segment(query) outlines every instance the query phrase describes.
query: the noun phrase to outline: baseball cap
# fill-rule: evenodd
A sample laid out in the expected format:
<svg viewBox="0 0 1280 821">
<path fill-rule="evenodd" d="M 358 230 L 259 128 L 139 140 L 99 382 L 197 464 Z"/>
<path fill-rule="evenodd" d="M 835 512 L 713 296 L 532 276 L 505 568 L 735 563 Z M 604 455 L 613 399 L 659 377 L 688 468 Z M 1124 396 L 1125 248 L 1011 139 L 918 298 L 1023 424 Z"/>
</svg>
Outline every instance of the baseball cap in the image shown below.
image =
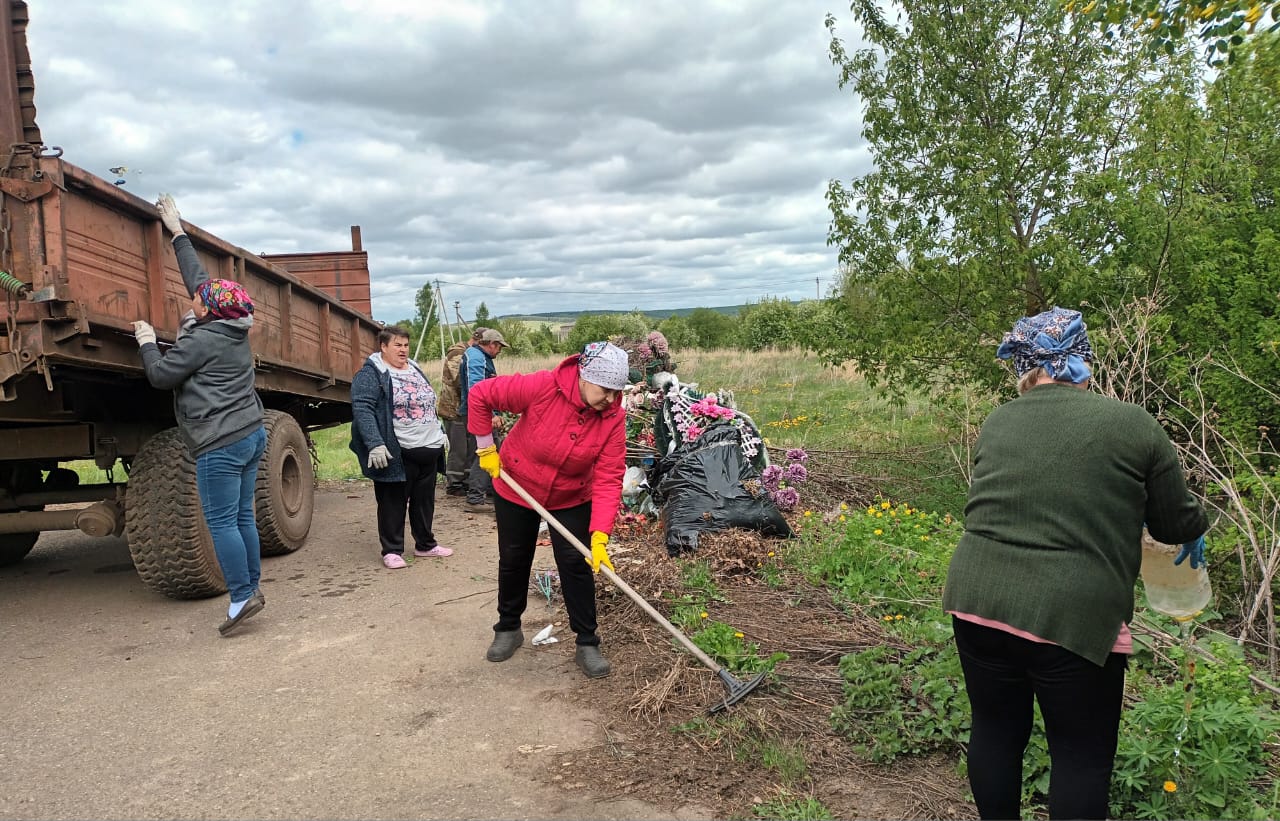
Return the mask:
<svg viewBox="0 0 1280 821">
<path fill-rule="evenodd" d="M 481 333 L 478 341 L 481 343 L 497 343 L 504 347 L 510 347 L 499 330 L 487 328 Z"/>
</svg>

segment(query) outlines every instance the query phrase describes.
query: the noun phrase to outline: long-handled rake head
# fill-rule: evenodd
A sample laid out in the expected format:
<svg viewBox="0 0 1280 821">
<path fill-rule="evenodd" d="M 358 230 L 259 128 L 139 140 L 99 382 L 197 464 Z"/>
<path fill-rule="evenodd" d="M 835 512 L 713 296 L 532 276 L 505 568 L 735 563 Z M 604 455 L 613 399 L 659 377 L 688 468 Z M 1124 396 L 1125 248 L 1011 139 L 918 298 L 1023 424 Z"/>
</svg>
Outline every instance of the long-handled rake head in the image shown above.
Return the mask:
<svg viewBox="0 0 1280 821">
<path fill-rule="evenodd" d="M 714 714 L 739 702 L 759 686 L 765 680 L 767 673 L 762 672 L 748 680 L 737 679 L 722 667 L 717 670 L 718 678 L 724 686 L 727 692 L 723 701 L 715 703 L 707 709 L 708 714 Z"/>
</svg>

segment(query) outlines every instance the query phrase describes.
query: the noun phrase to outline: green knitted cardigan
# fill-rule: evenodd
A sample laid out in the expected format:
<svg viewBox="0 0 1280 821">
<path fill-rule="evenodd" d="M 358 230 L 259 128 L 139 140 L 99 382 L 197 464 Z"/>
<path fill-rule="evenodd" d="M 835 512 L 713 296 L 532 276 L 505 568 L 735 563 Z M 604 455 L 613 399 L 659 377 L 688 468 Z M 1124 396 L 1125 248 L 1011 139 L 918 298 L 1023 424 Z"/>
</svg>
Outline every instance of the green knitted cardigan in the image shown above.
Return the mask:
<svg viewBox="0 0 1280 821">
<path fill-rule="evenodd" d="M 1141 560 L 1140 538 L 1144 520 L 1156 540 L 1174 545 L 1197 538 L 1208 529 L 1204 510 L 1188 490 L 1174 448 L 1157 421 L 1145 409 L 1062 383 L 1046 383 L 995 409 L 984 423 L 976 445 L 963 534 L 951 562 L 943 597 L 944 609 L 999 621 L 1060 645 L 1098 665 L 1104 664 L 1122 625 L 1132 619 L 1135 583 Z"/>
</svg>

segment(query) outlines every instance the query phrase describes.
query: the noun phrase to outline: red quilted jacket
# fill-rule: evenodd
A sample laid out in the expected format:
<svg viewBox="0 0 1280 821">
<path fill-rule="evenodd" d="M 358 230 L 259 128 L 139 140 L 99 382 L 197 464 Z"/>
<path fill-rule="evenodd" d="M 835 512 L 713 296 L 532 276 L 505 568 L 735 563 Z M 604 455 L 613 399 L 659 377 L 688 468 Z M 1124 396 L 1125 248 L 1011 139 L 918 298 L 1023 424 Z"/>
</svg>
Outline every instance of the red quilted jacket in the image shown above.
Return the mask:
<svg viewBox="0 0 1280 821">
<path fill-rule="evenodd" d="M 620 504 L 622 478 L 625 471 L 625 414 L 619 401 L 601 413 L 585 405 L 578 389 L 577 354 L 563 361 L 553 370 L 488 378 L 473 386 L 469 395 L 468 431 L 478 437 L 491 437 L 493 411 L 520 413 L 520 418 L 504 440 L 500 451 L 503 472 L 510 475 L 535 499 L 550 511 L 573 507 L 588 501 L 592 503 L 590 530 L 610 534 Z M 505 499 L 524 505 L 518 494 L 499 478 L 494 481 L 495 491 Z"/>
</svg>

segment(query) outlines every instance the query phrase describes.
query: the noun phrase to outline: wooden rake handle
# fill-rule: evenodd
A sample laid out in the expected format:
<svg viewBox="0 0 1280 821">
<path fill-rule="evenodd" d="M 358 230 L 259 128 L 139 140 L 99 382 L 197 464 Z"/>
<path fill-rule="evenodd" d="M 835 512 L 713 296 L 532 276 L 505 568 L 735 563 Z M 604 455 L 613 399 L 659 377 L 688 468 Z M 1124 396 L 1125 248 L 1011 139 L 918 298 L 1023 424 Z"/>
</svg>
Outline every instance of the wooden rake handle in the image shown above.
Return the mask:
<svg viewBox="0 0 1280 821">
<path fill-rule="evenodd" d="M 722 668 L 709 656 L 663 616 L 612 570 L 601 564 L 601 571 L 609 581 L 630 598 L 656 622 L 668 631 L 680 644 L 713 672 L 720 673 Z M 511 488 L 552 527 L 553 527 L 588 560 L 592 557 L 591 551 L 526 491 L 508 473 L 500 472 L 499 476 Z"/>
</svg>

